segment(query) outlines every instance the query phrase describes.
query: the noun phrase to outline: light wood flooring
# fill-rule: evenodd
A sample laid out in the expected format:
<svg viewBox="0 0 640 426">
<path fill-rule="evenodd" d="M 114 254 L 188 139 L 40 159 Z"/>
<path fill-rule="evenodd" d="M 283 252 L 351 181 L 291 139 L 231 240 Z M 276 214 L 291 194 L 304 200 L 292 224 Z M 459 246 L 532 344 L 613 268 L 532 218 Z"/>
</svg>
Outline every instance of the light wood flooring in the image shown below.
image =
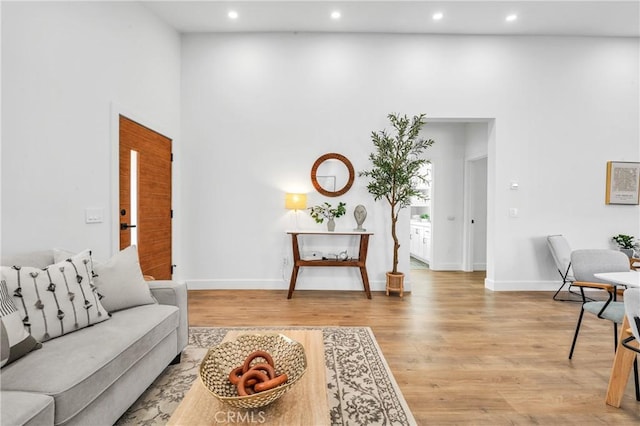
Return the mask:
<svg viewBox="0 0 640 426">
<path fill-rule="evenodd" d="M 296 325 L 301 326 L 370 326 L 419 425 L 511 425 L 640 425 L 640 402 L 635 401 L 632 377 L 620 409 L 607 406 L 604 401 L 613 355 L 613 332 L 609 322 L 585 314 L 573 361 L 567 358 L 580 307 L 579 303 L 553 301 L 548 292 L 493 292 L 484 289 L 484 273 L 440 272 L 412 270 L 413 291 L 402 299 L 395 295 L 387 297 L 383 292 L 374 292 L 371 301 L 361 292 L 317 291 L 295 291 L 292 299 L 286 300 L 286 291 L 217 290 L 189 292 L 190 326 Z"/>
</svg>

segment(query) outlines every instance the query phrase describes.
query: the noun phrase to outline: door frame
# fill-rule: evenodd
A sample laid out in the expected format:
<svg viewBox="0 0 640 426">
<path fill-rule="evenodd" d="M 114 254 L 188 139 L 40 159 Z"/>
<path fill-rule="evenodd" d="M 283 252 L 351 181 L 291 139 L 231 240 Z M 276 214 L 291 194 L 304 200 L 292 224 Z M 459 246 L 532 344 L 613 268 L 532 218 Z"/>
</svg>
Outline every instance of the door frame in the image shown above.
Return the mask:
<svg viewBox="0 0 640 426">
<path fill-rule="evenodd" d="M 111 201 L 110 205 L 111 221 L 111 256 L 120 251 L 120 217 L 118 213 L 120 203 L 119 186 L 119 175 L 120 171 L 119 164 L 120 124 L 120 115 L 124 116 L 152 130 L 165 136 L 175 142 L 172 132 L 163 125 L 136 111 L 131 110 L 111 101 L 110 114 L 110 129 L 111 151 L 110 167 L 111 176 L 110 180 L 111 192 Z M 174 221 L 172 221 L 172 247 L 175 247 L 175 236 Z M 175 212 L 175 197 L 172 193 L 172 208 Z M 175 183 L 174 174 L 172 171 L 172 188 L 175 188 Z M 172 253 L 172 258 L 175 258 L 175 253 Z"/>
<path fill-rule="evenodd" d="M 468 193 L 466 180 L 468 175 L 467 170 L 467 160 L 476 160 L 482 157 L 487 157 L 487 220 L 485 288 L 492 289 L 490 283 L 494 275 L 494 262 L 493 249 L 494 241 L 493 232 L 495 216 L 495 172 L 496 134 L 496 117 L 452 117 L 434 116 L 428 118 L 427 123 L 452 123 L 456 124 L 483 123 L 487 125 L 487 152 L 463 158 L 463 192 L 461 196 L 463 200 L 463 219 L 462 248 L 463 252 L 461 261 L 458 269 L 463 271 L 472 270 L 472 258 L 467 255 L 467 247 L 469 243 L 469 233 L 467 220 L 471 220 L 467 211 L 468 203 L 466 199 Z M 434 212 L 433 205 L 435 201 L 436 184 L 432 182 L 432 221 Z M 432 226 L 432 246 L 438 231 L 436 226 Z M 438 254 L 432 249 L 432 263 Z M 465 262 L 471 262 L 468 270 Z M 408 234 L 411 228 L 407 225 Z"/>
</svg>

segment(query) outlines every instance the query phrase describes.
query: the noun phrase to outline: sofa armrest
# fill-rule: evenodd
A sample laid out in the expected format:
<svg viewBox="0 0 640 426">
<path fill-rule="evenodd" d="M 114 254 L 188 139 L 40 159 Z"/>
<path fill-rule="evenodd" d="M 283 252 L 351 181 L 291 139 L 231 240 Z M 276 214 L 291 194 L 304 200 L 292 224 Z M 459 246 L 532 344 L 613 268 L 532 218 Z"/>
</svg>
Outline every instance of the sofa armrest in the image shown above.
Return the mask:
<svg viewBox="0 0 640 426">
<path fill-rule="evenodd" d="M 180 311 L 180 315 L 178 331 L 178 354 L 188 345 L 188 304 L 186 283 L 167 280 L 156 280 L 147 282 L 153 295 L 160 304 L 177 306 Z"/>
</svg>

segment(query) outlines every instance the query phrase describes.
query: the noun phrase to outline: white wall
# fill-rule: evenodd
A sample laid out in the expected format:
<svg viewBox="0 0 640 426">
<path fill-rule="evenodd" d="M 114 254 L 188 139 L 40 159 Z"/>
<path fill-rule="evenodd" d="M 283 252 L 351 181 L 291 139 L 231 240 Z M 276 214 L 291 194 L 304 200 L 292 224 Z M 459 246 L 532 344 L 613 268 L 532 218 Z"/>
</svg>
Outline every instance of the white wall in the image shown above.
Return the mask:
<svg viewBox="0 0 640 426">
<path fill-rule="evenodd" d="M 463 227 L 463 233 L 470 239 L 467 243 L 468 250 L 467 254 L 468 260 L 463 257 L 463 269 L 467 271 L 476 270 L 486 270 L 487 260 L 487 210 L 488 194 L 487 190 L 488 180 L 488 160 L 489 122 L 466 123 L 465 168 L 465 173 L 470 175 L 465 177 L 465 190 L 469 192 L 469 197 L 465 197 L 468 204 L 465 208 L 466 221 Z M 470 224 L 472 219 L 475 224 Z"/>
<path fill-rule="evenodd" d="M 462 270 L 463 242 L 464 238 L 463 233 L 464 169 L 464 157 L 466 141 L 466 123 L 429 123 L 422 132 L 427 138 L 437 141 L 425 155 L 432 163 L 432 203 L 431 214 L 432 256 L 430 264 L 430 268 L 434 270 Z"/>
<path fill-rule="evenodd" d="M 465 159 L 475 159 L 488 156 L 488 126 L 487 122 L 470 122 L 465 124 L 466 139 L 465 150 Z"/>
<path fill-rule="evenodd" d="M 290 249 L 285 230 L 295 225 L 292 214 L 283 209 L 284 191 L 309 191 L 309 206 L 326 200 L 310 190 L 309 170 L 316 157 L 333 150 L 349 157 L 357 171 L 369 168 L 370 132 L 387 126 L 387 113 L 425 114 L 430 118 L 488 119 L 488 215 L 487 287 L 495 289 L 554 289 L 556 276 L 543 239 L 548 233 L 565 233 L 574 247 L 610 247 L 610 236 L 619 233 L 640 235 L 638 206 L 604 206 L 605 161 L 640 161 L 638 39 L 340 34 L 293 34 L 185 35 L 180 47 L 179 36 L 139 4 L 114 2 L 2 3 L 2 250 L 12 252 L 56 246 L 78 249 L 91 246 L 100 258 L 112 251 L 112 215 L 118 211 L 112 204 L 111 113 L 113 104 L 165 127 L 177 148 L 175 192 L 178 278 L 187 278 L 193 286 L 285 288 L 290 268 L 282 264 Z M 364 179 L 357 178 L 353 189 L 339 200 L 348 202 L 349 214 L 338 221 L 338 230 L 355 227 L 351 209 L 361 202 L 370 212 L 364 226 L 373 232 L 368 270 L 375 289 L 380 289 L 391 260 L 388 212 L 383 202 L 374 203 L 366 191 Z M 299 288 L 360 288 L 356 270 L 303 270 Z M 105 207 L 105 223 L 85 225 L 84 208 Z M 400 270 L 408 270 L 408 234 L 402 238 Z M 300 227 L 317 227 L 306 214 L 300 214 Z M 509 207 L 518 207 L 521 217 L 508 218 Z M 520 182 L 520 191 L 509 190 L 511 179 Z M 408 210 L 404 211 L 400 226 L 408 228 Z"/>
<path fill-rule="evenodd" d="M 487 214 L 487 157 L 467 162 L 470 181 L 470 216 L 474 223 L 469 225 L 471 228 L 471 239 L 470 243 L 472 254 L 470 255 L 472 270 L 486 270 L 487 246 L 487 230 L 486 226 Z"/>
<path fill-rule="evenodd" d="M 112 184 L 112 108 L 125 110 L 162 126 L 177 145 L 179 135 L 180 39 L 177 33 L 153 16 L 141 4 L 118 2 L 2 2 L 2 251 L 9 253 L 60 247 L 76 250 L 92 248 L 98 258 L 106 258 L 112 251 L 112 225 L 119 207 L 111 204 Z M 104 208 L 105 222 L 98 224 L 85 224 L 85 208 Z"/>
<path fill-rule="evenodd" d="M 604 206 L 604 173 L 606 160 L 639 161 L 638 39 L 615 38 L 483 37 L 447 36 L 340 34 L 271 34 L 199 34 L 183 36 L 182 113 L 185 168 L 183 178 L 184 269 L 191 284 L 203 287 L 230 286 L 285 288 L 289 269 L 282 267 L 282 257 L 288 254 L 289 242 L 283 231 L 293 223 L 283 207 L 283 193 L 292 189 L 310 191 L 309 205 L 325 200 L 310 190 L 309 169 L 319 154 L 336 151 L 349 157 L 358 171 L 369 167 L 370 132 L 385 127 L 388 112 L 426 113 L 428 117 L 489 118 L 489 154 L 487 286 L 494 289 L 551 289 L 556 287 L 553 265 L 543 241 L 547 233 L 564 232 L 575 247 L 609 247 L 609 236 L 619 233 L 640 234 L 638 206 Z M 347 202 L 350 214 L 338 221 L 338 228 L 353 228 L 352 209 L 361 202 L 370 211 L 365 227 L 376 233 L 371 242 L 369 268 L 374 287 L 380 289 L 391 256 L 386 205 L 373 202 L 365 190 L 366 181 L 357 177 L 354 188 L 339 200 Z M 355 271 L 305 270 L 300 279 L 300 288 L 358 288 Z M 408 270 L 408 234 L 402 238 L 403 269 Z M 509 207 L 519 208 L 519 218 L 508 218 Z M 520 191 L 509 190 L 510 180 L 519 180 Z M 399 224 L 408 229 L 408 211 Z"/>
</svg>

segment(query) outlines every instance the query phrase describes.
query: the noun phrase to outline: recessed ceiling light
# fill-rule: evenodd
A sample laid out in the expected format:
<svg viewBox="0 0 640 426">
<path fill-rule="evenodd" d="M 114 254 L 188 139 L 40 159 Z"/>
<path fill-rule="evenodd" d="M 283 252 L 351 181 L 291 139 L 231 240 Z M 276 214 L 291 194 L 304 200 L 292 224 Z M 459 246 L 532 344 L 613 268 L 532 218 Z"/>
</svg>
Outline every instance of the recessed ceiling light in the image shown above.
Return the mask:
<svg viewBox="0 0 640 426">
<path fill-rule="evenodd" d="M 331 18 L 335 20 L 339 19 L 341 18 L 341 14 L 340 11 L 333 11 L 331 14 Z"/>
<path fill-rule="evenodd" d="M 237 19 L 239 15 L 238 15 L 237 11 L 233 10 L 232 10 L 228 12 L 228 17 L 231 19 Z"/>
<path fill-rule="evenodd" d="M 509 14 L 511 15 L 507 15 L 505 19 L 508 22 L 512 22 L 517 20 L 518 18 L 517 14 Z"/>
<path fill-rule="evenodd" d="M 435 20 L 441 20 L 443 17 L 444 16 L 442 12 L 437 12 L 432 15 L 432 19 Z"/>
</svg>

